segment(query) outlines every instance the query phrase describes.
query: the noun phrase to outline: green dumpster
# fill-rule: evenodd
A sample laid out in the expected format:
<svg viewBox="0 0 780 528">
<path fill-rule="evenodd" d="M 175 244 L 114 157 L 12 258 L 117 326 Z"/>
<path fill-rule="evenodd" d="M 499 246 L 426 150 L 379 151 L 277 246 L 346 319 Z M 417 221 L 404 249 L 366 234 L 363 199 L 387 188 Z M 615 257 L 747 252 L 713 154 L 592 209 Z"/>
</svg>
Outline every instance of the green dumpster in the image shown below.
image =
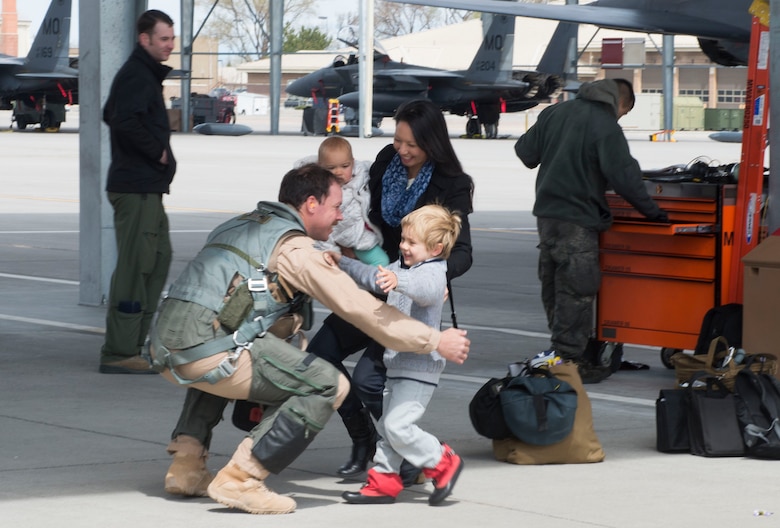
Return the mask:
<svg viewBox="0 0 780 528">
<path fill-rule="evenodd" d="M 743 123 L 744 109 L 705 109 L 705 130 L 728 131 L 733 131 L 742 129 Z"/>
</svg>

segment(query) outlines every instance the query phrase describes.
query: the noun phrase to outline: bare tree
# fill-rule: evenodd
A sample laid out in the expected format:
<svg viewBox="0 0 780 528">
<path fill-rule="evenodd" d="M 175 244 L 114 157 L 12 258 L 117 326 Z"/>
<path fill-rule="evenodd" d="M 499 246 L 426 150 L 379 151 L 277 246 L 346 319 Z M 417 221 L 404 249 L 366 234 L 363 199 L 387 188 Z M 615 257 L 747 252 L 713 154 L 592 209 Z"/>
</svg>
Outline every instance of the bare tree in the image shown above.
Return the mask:
<svg viewBox="0 0 780 528">
<path fill-rule="evenodd" d="M 195 0 L 196 6 L 206 12 L 215 6 L 203 29 L 203 34 L 216 39 L 231 52 L 247 61 L 256 60 L 268 54 L 270 45 L 269 12 L 270 0 L 220 0 L 215 4 L 215 0 Z M 479 15 L 472 11 L 438 8 L 386 2 L 376 2 L 375 7 L 375 38 L 384 38 L 402 35 L 460 22 Z M 306 16 L 314 13 L 315 0 L 284 0 L 284 26 L 294 28 L 300 26 L 297 22 Z M 358 26 L 359 22 L 358 13 L 344 13 L 335 17 L 337 27 Z M 537 3 L 545 0 L 528 0 Z"/>
<path fill-rule="evenodd" d="M 204 26 L 203 33 L 217 40 L 235 54 L 246 60 L 256 60 L 269 53 L 270 41 L 270 27 L 269 0 L 219 0 Z M 304 16 L 313 12 L 314 0 L 285 0 L 284 5 L 284 18 L 285 24 L 293 24 Z M 195 0 L 196 6 L 207 11 L 215 4 L 214 0 Z"/>
<path fill-rule="evenodd" d="M 377 2 L 375 6 L 375 26 L 377 38 L 383 38 L 402 35 L 446 25 L 459 23 L 481 15 L 476 11 L 470 11 L 447 8 L 438 8 L 386 2 Z M 551 0 L 519 0 L 526 3 L 547 3 Z M 357 24 L 357 14 L 351 16 L 352 24 Z"/>
<path fill-rule="evenodd" d="M 418 6 L 385 2 L 377 2 L 375 6 L 375 37 L 380 39 L 402 35 L 425 30 L 445 25 L 461 22 L 475 16 L 475 12 L 462 10 L 437 8 L 426 6 Z M 337 27 L 341 28 L 349 26 L 357 27 L 359 23 L 358 13 L 342 13 L 336 17 Z"/>
<path fill-rule="evenodd" d="M 481 16 L 477 12 L 473 11 L 468 11 L 453 9 L 447 8 L 449 9 L 441 9 L 442 13 L 443 23 L 445 25 L 455 24 Z"/>
<path fill-rule="evenodd" d="M 440 13 L 438 9 L 427 6 L 415 6 L 384 2 L 376 2 L 375 7 L 375 36 L 381 39 L 415 32 L 430 29 L 437 26 Z"/>
</svg>

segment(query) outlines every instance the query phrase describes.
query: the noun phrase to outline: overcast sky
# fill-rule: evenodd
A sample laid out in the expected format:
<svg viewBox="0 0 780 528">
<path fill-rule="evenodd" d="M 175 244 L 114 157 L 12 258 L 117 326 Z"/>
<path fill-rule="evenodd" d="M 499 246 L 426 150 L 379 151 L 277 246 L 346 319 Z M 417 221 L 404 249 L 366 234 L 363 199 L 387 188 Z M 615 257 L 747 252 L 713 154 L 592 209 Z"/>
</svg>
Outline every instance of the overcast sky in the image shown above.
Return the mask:
<svg viewBox="0 0 780 528">
<path fill-rule="evenodd" d="M 359 8 L 359 0 L 316 0 L 312 20 L 306 24 L 321 27 L 318 17 L 327 15 L 330 19 L 328 23 L 332 26 L 335 22 L 336 15 L 344 13 L 357 13 Z M 36 34 L 50 3 L 50 0 L 16 0 L 19 20 L 31 20 L 31 40 Z M 180 0 L 148 0 L 148 7 L 165 11 L 177 22 L 179 22 Z M 71 44 L 77 47 L 78 37 L 78 0 L 73 0 L 72 15 Z M 196 31 L 201 21 L 196 14 L 194 26 Z M 337 28 L 329 26 L 329 33 L 334 34 Z"/>
</svg>

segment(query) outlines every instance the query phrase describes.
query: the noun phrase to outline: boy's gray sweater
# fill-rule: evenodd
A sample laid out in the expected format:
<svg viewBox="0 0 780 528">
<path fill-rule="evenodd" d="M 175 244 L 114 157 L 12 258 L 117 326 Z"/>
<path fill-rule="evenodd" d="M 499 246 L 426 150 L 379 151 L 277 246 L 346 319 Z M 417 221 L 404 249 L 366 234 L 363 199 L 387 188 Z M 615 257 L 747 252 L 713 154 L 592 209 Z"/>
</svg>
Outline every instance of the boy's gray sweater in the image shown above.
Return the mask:
<svg viewBox="0 0 780 528">
<path fill-rule="evenodd" d="M 446 261 L 439 259 L 432 259 L 408 268 L 401 267 L 400 260 L 390 264 L 385 268 L 396 274 L 398 281 L 398 286 L 388 294 L 387 303 L 408 315 L 437 329 L 440 328 L 442 311 L 446 286 Z M 384 360 L 388 378 L 406 378 L 436 385 L 447 361 L 435 350 L 428 354 L 421 354 L 385 349 Z M 343 256 L 340 261 L 340 268 L 346 272 L 362 287 L 370 291 L 381 294 L 382 290 L 376 283 L 378 268 Z"/>
</svg>

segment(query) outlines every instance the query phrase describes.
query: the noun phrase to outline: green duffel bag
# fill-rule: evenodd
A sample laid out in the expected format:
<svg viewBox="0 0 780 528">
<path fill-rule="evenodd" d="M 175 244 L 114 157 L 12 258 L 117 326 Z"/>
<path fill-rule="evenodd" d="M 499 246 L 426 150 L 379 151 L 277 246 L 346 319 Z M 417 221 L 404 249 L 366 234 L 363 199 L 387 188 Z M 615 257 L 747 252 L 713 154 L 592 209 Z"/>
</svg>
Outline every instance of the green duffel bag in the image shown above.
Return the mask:
<svg viewBox="0 0 780 528">
<path fill-rule="evenodd" d="M 577 407 L 577 394 L 574 388 L 567 382 L 557 378 L 546 369 L 531 369 L 528 375 L 516 376 L 509 381 L 500 393 L 500 398 L 505 422 L 514 436 L 526 443 L 536 445 L 550 445 L 561 441 L 572 431 Z"/>
</svg>

